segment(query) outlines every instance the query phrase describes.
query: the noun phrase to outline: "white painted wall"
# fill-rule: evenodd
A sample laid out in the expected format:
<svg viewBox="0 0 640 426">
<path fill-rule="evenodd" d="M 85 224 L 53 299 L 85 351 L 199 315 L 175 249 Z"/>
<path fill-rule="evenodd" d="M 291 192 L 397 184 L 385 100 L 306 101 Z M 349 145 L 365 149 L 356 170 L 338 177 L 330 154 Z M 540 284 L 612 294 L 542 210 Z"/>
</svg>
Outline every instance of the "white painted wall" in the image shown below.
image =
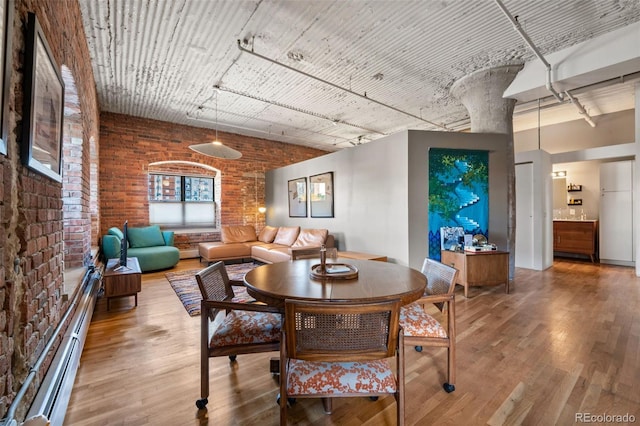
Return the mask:
<svg viewBox="0 0 640 426">
<path fill-rule="evenodd" d="M 598 116 L 593 119 L 598 124 L 594 129 L 584 120 L 575 120 L 560 124 L 545 126 L 540 127 L 540 146 L 538 146 L 538 129 L 525 130 L 514 134 L 514 149 L 516 153 L 541 149 L 552 154 L 564 152 L 577 151 L 596 147 L 630 143 L 634 140 L 634 109 Z"/>
<path fill-rule="evenodd" d="M 604 161 L 616 161 L 635 158 L 640 152 L 640 118 L 638 114 L 640 91 L 637 85 L 636 92 L 636 109 L 597 117 L 597 125 L 594 129 L 581 120 L 541 128 L 541 149 L 551 153 L 552 171 L 563 170 L 567 171 L 566 183 L 583 184 L 583 193 L 572 193 L 573 197 L 583 199 L 583 207 L 575 207 L 577 215 L 583 208 L 589 219 L 598 219 L 600 198 L 599 189 L 599 166 Z M 527 153 L 522 149 L 538 147 L 537 129 L 515 133 L 514 142 L 517 164 Z M 639 190 L 636 186 L 634 190 L 635 208 L 634 218 L 640 214 Z M 549 229 L 544 231 L 543 238 L 550 238 L 552 244 L 552 214 L 548 220 Z M 634 223 L 636 239 L 636 256 L 640 247 L 638 225 Z M 640 185 L 640 180 L 636 169 L 634 185 Z M 640 276 L 640 266 L 636 258 L 636 275 Z M 545 256 L 544 252 L 540 255 Z"/>
<path fill-rule="evenodd" d="M 534 195 L 533 202 L 534 209 L 531 213 L 533 217 L 533 258 L 528 261 L 521 261 L 530 265 L 533 270 L 543 270 L 549 268 L 553 262 L 553 235 L 552 224 L 553 202 L 553 184 L 551 176 L 551 157 L 547 152 L 539 150 L 515 154 L 516 167 L 520 164 L 530 163 L 533 167 L 533 191 Z M 516 210 L 521 209 L 523 205 L 518 203 L 518 194 L 516 194 Z M 516 246 L 522 243 L 516 240 Z M 516 264 L 519 268 L 522 264 Z"/>
<path fill-rule="evenodd" d="M 490 151 L 489 200 L 490 217 L 489 231 L 490 239 L 501 247 L 506 247 L 507 206 L 506 181 L 506 135 L 413 131 L 405 131 L 366 144 L 346 149 L 272 171 L 266 172 L 266 188 L 267 224 L 274 226 L 299 226 L 309 228 L 326 228 L 337 237 L 339 250 L 361 251 L 388 256 L 389 261 L 419 269 L 427 252 L 428 224 L 428 151 L 430 147 L 443 147 L 465 149 L 485 149 Z M 335 218 L 288 218 L 287 181 L 330 171 L 334 172 Z"/>
<path fill-rule="evenodd" d="M 407 132 L 402 132 L 382 139 L 267 172 L 266 177 L 266 188 L 267 224 L 275 226 L 300 226 L 304 228 L 327 228 L 336 237 L 339 250 L 361 251 L 388 256 L 390 260 L 407 264 L 408 254 L 407 209 L 408 204 L 407 181 Z M 288 214 L 287 181 L 330 171 L 334 172 L 334 218 L 290 218 Z"/>
</svg>

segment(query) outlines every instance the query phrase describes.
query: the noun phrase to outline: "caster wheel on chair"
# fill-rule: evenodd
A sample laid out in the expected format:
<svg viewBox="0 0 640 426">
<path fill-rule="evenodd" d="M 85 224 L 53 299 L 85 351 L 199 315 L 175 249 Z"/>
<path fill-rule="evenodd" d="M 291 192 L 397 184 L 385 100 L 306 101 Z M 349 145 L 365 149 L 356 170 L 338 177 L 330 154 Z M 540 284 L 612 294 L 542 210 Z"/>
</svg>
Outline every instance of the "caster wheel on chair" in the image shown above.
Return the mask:
<svg viewBox="0 0 640 426">
<path fill-rule="evenodd" d="M 237 355 L 230 355 L 229 358 L 230 362 L 235 362 L 237 358 Z"/>
<path fill-rule="evenodd" d="M 208 402 L 208 400 L 207 398 L 203 398 L 196 401 L 196 405 L 198 409 L 204 409 L 206 406 Z"/>
<path fill-rule="evenodd" d="M 443 386 L 444 390 L 448 393 L 450 393 L 454 391 L 456 386 L 448 383 L 444 383 Z"/>
<path fill-rule="evenodd" d="M 296 402 L 296 398 L 287 398 L 288 405 L 291 406 L 295 404 Z M 279 406 L 281 398 L 279 393 L 277 396 L 277 397 L 276 401 Z"/>
<path fill-rule="evenodd" d="M 415 346 L 415 351 L 420 352 L 422 352 L 423 348 L 422 346 Z"/>
</svg>

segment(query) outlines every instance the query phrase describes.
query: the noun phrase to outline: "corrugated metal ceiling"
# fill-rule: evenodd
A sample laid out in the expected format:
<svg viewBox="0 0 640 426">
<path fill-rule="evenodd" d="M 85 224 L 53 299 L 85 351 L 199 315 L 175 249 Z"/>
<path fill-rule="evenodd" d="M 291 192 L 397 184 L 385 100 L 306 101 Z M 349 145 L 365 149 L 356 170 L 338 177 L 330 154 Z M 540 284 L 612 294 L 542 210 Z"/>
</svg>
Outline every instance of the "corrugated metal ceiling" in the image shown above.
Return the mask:
<svg viewBox="0 0 640 426">
<path fill-rule="evenodd" d="M 102 110 L 214 129 L 217 115 L 218 129 L 331 150 L 347 147 L 359 140 L 368 141 L 409 128 L 437 130 L 435 126 L 240 51 L 236 40 L 244 40 L 243 46 L 259 54 L 424 119 L 458 129 L 466 127 L 467 110 L 448 93 L 452 83 L 467 74 L 486 67 L 534 60 L 533 54 L 492 0 L 334 1 L 80 0 Z M 504 0 L 504 4 L 518 20 L 544 55 L 640 21 L 640 3 L 636 0 Z M 613 89 L 600 89 L 599 94 L 580 96 L 588 111 L 596 114 L 634 107 L 614 101 L 612 105 L 597 96 L 612 99 L 615 93 L 628 101 L 630 84 Z M 531 121 L 522 114 L 515 116 L 515 126 L 531 126 Z M 565 107 L 571 120 L 580 118 L 575 109 Z M 216 95 L 213 86 L 223 89 Z"/>
</svg>

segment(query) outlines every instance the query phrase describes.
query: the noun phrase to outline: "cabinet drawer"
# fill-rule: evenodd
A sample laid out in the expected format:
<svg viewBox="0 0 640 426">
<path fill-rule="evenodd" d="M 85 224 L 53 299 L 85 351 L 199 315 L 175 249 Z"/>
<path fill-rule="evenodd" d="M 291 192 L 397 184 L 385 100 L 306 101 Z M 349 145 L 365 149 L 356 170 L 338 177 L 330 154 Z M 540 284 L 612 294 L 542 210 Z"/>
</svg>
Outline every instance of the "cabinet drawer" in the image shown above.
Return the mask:
<svg viewBox="0 0 640 426">
<path fill-rule="evenodd" d="M 441 261 L 442 263 L 453 267 L 459 271 L 457 279 L 457 283 L 464 285 L 466 282 L 467 273 L 466 275 L 466 259 L 464 253 L 454 252 L 446 250 L 442 250 L 441 253 Z"/>
</svg>

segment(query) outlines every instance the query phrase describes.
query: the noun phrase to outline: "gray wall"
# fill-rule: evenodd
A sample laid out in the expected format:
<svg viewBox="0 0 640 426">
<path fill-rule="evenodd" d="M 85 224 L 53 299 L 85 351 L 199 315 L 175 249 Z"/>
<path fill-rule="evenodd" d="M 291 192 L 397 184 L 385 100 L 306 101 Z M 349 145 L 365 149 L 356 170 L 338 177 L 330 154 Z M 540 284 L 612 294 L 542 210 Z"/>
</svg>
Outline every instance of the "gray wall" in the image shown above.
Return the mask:
<svg viewBox="0 0 640 426">
<path fill-rule="evenodd" d="M 414 131 L 404 131 L 366 144 L 346 149 L 282 168 L 266 172 L 266 186 L 267 224 L 274 226 L 300 226 L 304 228 L 326 228 L 337 237 L 339 250 L 362 251 L 386 256 L 393 262 L 408 265 L 419 270 L 427 253 L 428 221 L 428 148 L 433 147 L 443 147 L 463 149 L 490 149 L 490 239 L 502 248 L 506 248 L 507 198 L 506 189 L 506 136 L 498 135 Z M 334 172 L 334 218 L 289 218 L 288 213 L 287 181 L 330 171 Z"/>
</svg>

